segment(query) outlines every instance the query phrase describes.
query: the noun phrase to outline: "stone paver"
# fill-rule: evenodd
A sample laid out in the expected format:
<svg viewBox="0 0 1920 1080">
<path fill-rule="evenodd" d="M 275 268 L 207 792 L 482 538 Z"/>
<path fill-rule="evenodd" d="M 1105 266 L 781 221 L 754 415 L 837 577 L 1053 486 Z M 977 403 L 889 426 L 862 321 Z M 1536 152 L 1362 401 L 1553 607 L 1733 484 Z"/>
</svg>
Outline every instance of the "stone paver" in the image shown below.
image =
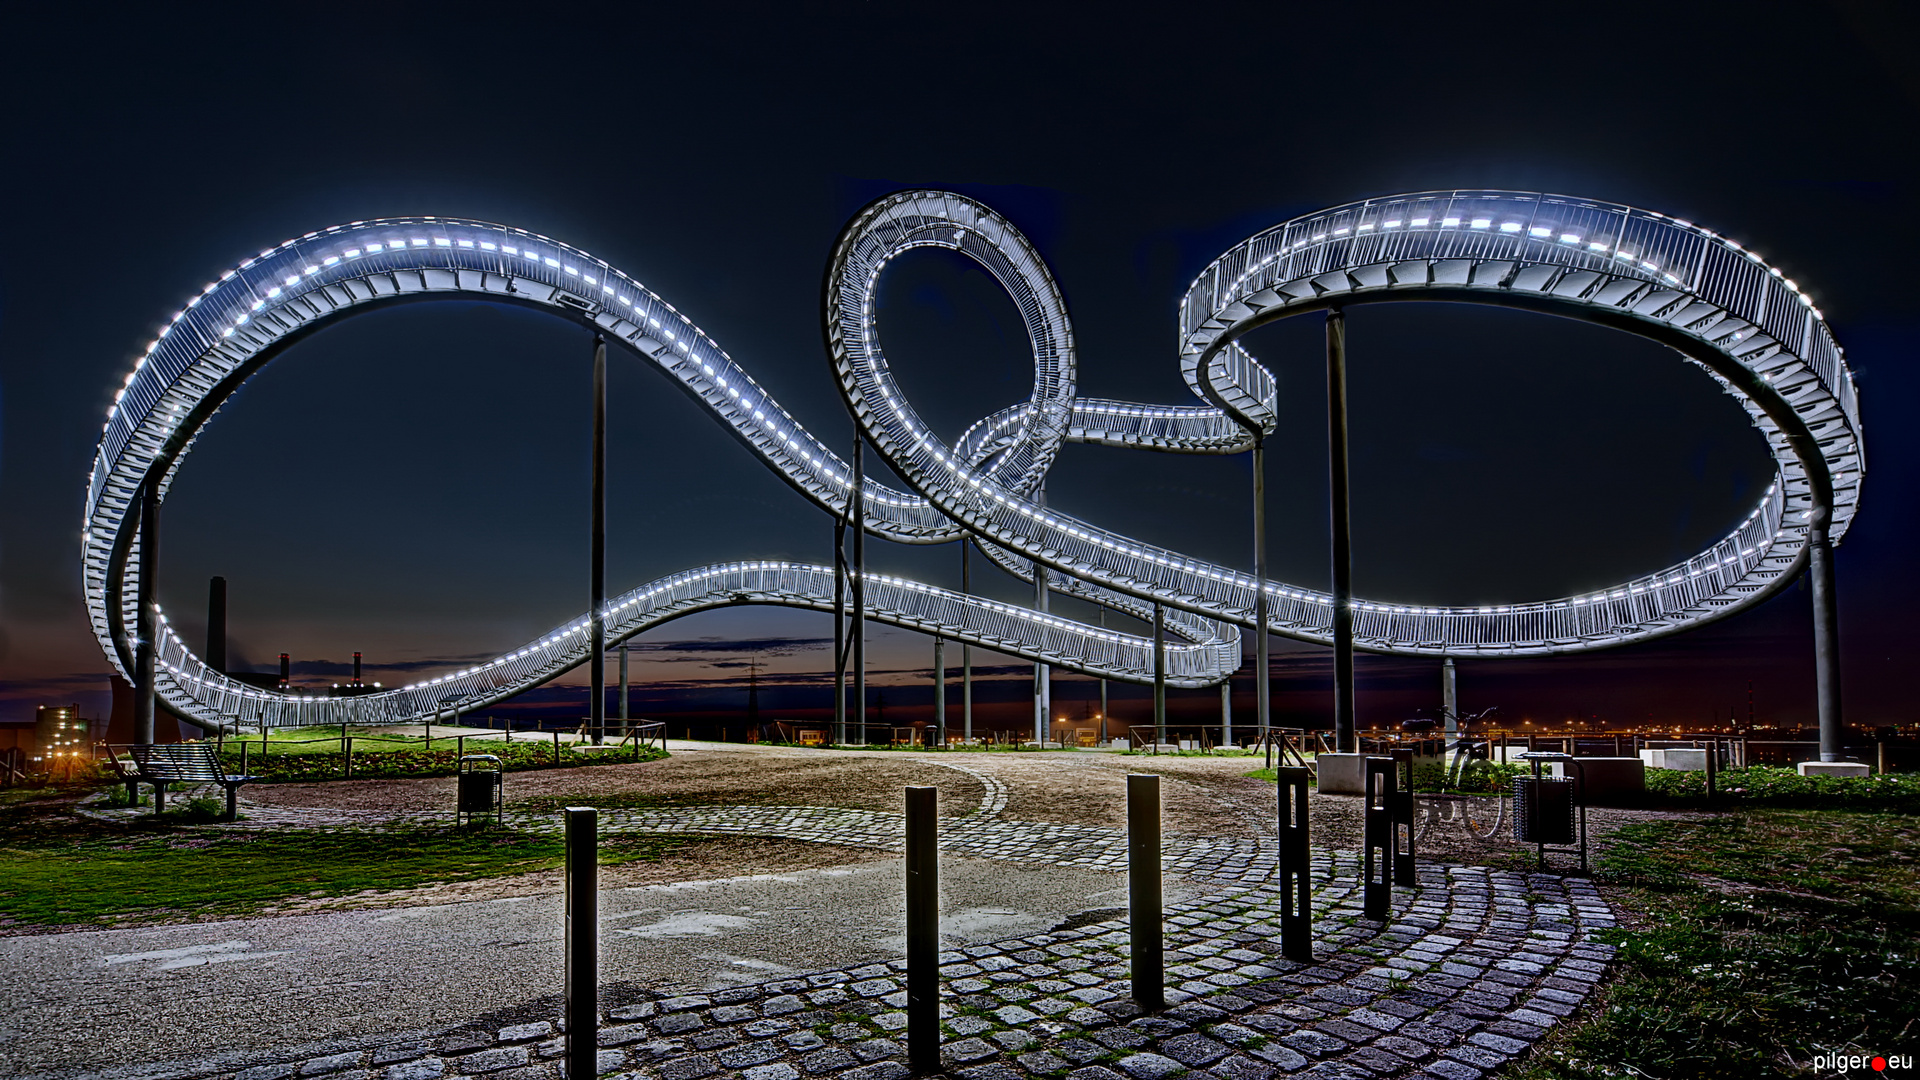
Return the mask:
<svg viewBox="0 0 1920 1080">
<path fill-rule="evenodd" d="M 1612 912 L 1587 880 L 1422 862 L 1416 888 L 1395 888 L 1391 917 L 1382 924 L 1361 918 L 1358 857 L 1352 852 L 1316 852 L 1312 872 L 1317 958 L 1309 965 L 1281 958 L 1272 845 L 1249 840 L 1170 835 L 1162 868 L 1205 885 L 1206 895 L 1166 911 L 1168 1009 L 1148 1016 L 1130 1001 L 1128 933 L 1123 919 L 942 953 L 942 1058 L 949 1075 L 978 1080 L 1064 1075 L 1070 1080 L 1155 1080 L 1180 1074 L 1241 1080 L 1293 1077 L 1432 1077 L 1473 1080 L 1528 1052 L 1533 1042 L 1586 999 L 1613 955 L 1594 934 L 1615 924 Z M 905 963 L 897 961 L 717 991 L 607 1002 L 599 1042 L 600 1070 L 628 1080 L 694 1080 L 722 1075 L 761 1080 L 899 1080 L 905 1076 Z M 428 1043 L 370 1040 L 362 1050 L 247 1068 L 144 1073 L 153 1080 L 464 1080 L 560 1080 L 565 1041 L 551 1020 L 496 1028 L 456 1026 Z M 741 834 L 898 850 L 904 841 L 900 814 L 813 807 L 703 807 L 601 813 L 604 832 Z M 970 769 L 950 765 L 981 779 L 987 794 L 970 815 L 941 821 L 941 850 L 957 855 L 1125 872 L 1126 835 L 1112 828 L 1003 820 L 1005 785 Z M 297 810 L 246 805 L 243 827 L 263 825 L 365 830 L 445 823 L 449 815 Z M 555 815 L 509 814 L 511 826 L 533 832 L 559 828 Z M 141 813 L 94 808 L 101 818 Z"/>
</svg>

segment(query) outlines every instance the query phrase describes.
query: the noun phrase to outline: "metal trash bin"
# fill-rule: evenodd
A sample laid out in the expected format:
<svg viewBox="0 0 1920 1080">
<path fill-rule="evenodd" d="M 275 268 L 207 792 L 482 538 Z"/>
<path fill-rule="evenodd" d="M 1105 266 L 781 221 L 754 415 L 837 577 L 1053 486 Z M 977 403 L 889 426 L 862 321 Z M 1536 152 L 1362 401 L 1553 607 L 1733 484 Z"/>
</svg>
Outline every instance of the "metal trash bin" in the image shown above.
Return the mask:
<svg viewBox="0 0 1920 1080">
<path fill-rule="evenodd" d="M 470 823 L 476 815 L 492 815 L 497 822 L 501 820 L 503 811 L 502 760 L 496 755 L 479 754 L 463 756 L 458 763 L 456 809 L 456 825 Z"/>
<path fill-rule="evenodd" d="M 1514 819 L 1514 837 L 1517 842 L 1560 846 L 1572 845 L 1576 840 L 1574 787 L 1576 782 L 1571 778 L 1521 776 L 1513 779 Z"/>
</svg>

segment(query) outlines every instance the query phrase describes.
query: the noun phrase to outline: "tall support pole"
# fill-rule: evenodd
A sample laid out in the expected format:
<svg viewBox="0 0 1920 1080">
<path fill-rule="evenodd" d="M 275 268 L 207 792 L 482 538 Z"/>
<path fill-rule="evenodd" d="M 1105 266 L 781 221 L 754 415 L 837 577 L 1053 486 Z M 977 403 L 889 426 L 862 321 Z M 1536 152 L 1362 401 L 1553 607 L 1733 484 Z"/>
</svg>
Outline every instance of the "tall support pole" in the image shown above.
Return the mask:
<svg viewBox="0 0 1920 1080">
<path fill-rule="evenodd" d="M 156 690 L 155 681 L 158 631 L 157 578 L 159 551 L 159 517 L 160 501 L 156 480 L 150 477 L 142 488 L 142 497 L 135 657 L 134 742 L 151 743 L 155 741 Z"/>
<path fill-rule="evenodd" d="M 1270 643 L 1267 589 L 1266 500 L 1264 474 L 1264 434 L 1256 431 L 1252 455 L 1254 530 L 1254 559 L 1256 586 L 1255 609 L 1255 655 L 1256 723 L 1259 734 L 1263 739 L 1268 735 L 1271 725 Z"/>
<path fill-rule="evenodd" d="M 591 698 L 589 721 L 592 742 L 597 745 L 604 743 L 606 715 L 605 669 L 606 633 L 604 610 L 606 605 L 605 580 L 606 527 L 605 500 L 606 416 L 606 347 L 603 334 L 594 338 L 593 369 L 591 517 L 590 648 L 589 673 Z"/>
<path fill-rule="evenodd" d="M 946 738 L 946 679 L 945 638 L 936 634 L 934 641 L 933 680 L 934 695 L 933 724 L 939 744 L 944 746 Z"/>
<path fill-rule="evenodd" d="M 566 1062 L 568 1075 L 575 1077 L 597 1077 L 597 989 L 599 953 L 597 875 L 597 809 L 569 806 L 565 812 L 565 970 L 564 1009 L 567 1026 Z"/>
<path fill-rule="evenodd" d="M 834 664 L 834 725 L 831 738 L 835 745 L 847 744 L 847 688 L 846 684 L 848 580 L 845 535 L 854 500 L 848 498 L 835 524 L 834 537 L 834 569 L 835 591 L 833 660 Z"/>
<path fill-rule="evenodd" d="M 1451 742 L 1459 737 L 1456 672 L 1455 663 L 1452 657 L 1447 657 L 1443 660 L 1442 671 L 1442 702 L 1445 736 Z"/>
<path fill-rule="evenodd" d="M 1166 740 L 1166 668 L 1165 645 L 1165 614 L 1163 605 L 1156 601 L 1154 609 L 1153 631 L 1154 679 L 1154 719 L 1156 745 L 1164 744 Z"/>
<path fill-rule="evenodd" d="M 1109 740 L 1109 708 L 1108 685 L 1107 681 L 1104 677 L 1099 679 L 1100 711 L 1099 742 L 1104 746 Z M 1100 627 L 1104 629 L 1106 625 L 1105 614 L 1106 609 L 1102 606 L 1098 611 L 1098 619 Z"/>
<path fill-rule="evenodd" d="M 619 678 L 620 682 L 619 707 L 620 729 L 623 737 L 630 732 L 630 679 L 629 674 L 630 646 L 623 642 L 619 649 Z"/>
<path fill-rule="evenodd" d="M 856 434 L 853 452 L 853 496 L 850 508 L 853 531 L 853 599 L 852 648 L 856 687 L 855 694 L 857 706 L 854 712 L 858 743 L 865 745 L 867 730 L 865 578 L 865 568 L 864 437 Z"/>
<path fill-rule="evenodd" d="M 1837 595 L 1831 548 L 1827 530 L 1830 514 L 1829 508 L 1816 502 L 1809 531 L 1809 575 L 1811 582 L 1814 634 L 1819 751 L 1821 762 L 1836 762 L 1844 759 Z"/>
<path fill-rule="evenodd" d="M 1230 678 L 1221 684 L 1221 746 L 1228 747 L 1233 746 L 1232 717 L 1232 685 Z"/>
<path fill-rule="evenodd" d="M 1157 775 L 1131 774 L 1127 775 L 1127 803 L 1129 863 L 1129 902 L 1131 987 L 1133 1000 L 1144 1009 L 1156 1010 L 1165 1006 L 1160 779 Z"/>
<path fill-rule="evenodd" d="M 973 697 L 971 655 L 971 644 L 962 643 L 962 712 L 963 740 L 970 742 L 973 737 Z M 963 537 L 960 542 L 962 555 L 961 564 L 961 592 L 970 596 L 970 561 L 969 550 L 972 545 L 971 538 Z"/>
<path fill-rule="evenodd" d="M 1036 662 L 1034 666 L 1034 686 L 1033 690 L 1034 724 L 1033 738 L 1036 743 L 1045 744 L 1049 735 L 1051 719 L 1050 688 L 1050 666 L 1043 662 Z M 1041 613 L 1049 612 L 1050 605 L 1047 567 L 1036 560 L 1031 562 L 1035 590 L 1034 611 Z M 1044 486 L 1035 493 L 1035 502 L 1043 509 L 1047 503 Z"/>
<path fill-rule="evenodd" d="M 1342 308 L 1329 309 L 1326 320 L 1332 560 L 1332 631 L 1334 655 L 1334 717 L 1336 752 L 1352 753 L 1359 751 L 1355 724 L 1349 485 L 1345 328 Z"/>
<path fill-rule="evenodd" d="M 905 788 L 907 941 L 906 946 L 909 1061 L 914 1072 L 924 1074 L 940 1072 L 938 866 L 937 837 L 937 787 L 911 786 Z"/>
</svg>

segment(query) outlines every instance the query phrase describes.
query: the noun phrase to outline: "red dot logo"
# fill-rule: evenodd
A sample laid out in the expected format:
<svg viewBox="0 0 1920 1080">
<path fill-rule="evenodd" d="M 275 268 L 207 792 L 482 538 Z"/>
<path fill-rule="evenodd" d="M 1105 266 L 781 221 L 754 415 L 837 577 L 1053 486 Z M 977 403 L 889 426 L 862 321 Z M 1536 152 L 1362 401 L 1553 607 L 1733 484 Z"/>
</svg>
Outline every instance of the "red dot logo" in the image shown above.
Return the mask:
<svg viewBox="0 0 1920 1080">
<path fill-rule="evenodd" d="M 1874 1070 L 1884 1072 L 1887 1066 L 1887 1060 L 1885 1057 L 1877 1056 L 1872 1059 L 1871 1065 Z"/>
</svg>

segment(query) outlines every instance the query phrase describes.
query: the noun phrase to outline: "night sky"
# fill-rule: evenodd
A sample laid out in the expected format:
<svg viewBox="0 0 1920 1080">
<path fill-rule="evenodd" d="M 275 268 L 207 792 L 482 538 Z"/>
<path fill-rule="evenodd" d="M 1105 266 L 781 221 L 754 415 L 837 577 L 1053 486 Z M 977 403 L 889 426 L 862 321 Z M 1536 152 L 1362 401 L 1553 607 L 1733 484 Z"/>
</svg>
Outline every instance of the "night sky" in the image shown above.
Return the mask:
<svg viewBox="0 0 1920 1080">
<path fill-rule="evenodd" d="M 1301 213 L 1370 196 L 1453 187 L 1545 190 L 1629 203 L 1698 222 L 1755 249 L 1808 290 L 1846 349 L 1860 386 L 1868 458 L 1863 510 L 1838 553 L 1848 721 L 1910 723 L 1919 580 L 1909 560 L 1919 451 L 1914 303 L 1917 41 L 1887 2 L 1773 4 L 1170 6 L 1162 17 L 1119 18 L 1090 6 L 695 5 L 339 9 L 248 7 L 225 16 L 49 7 L 6 45 L 3 192 L 10 216 L 0 269 L 0 720 L 51 702 L 106 708 L 108 666 L 88 629 L 78 583 L 82 491 L 106 404 L 160 324 L 208 279 L 280 240 L 337 223 L 407 213 L 475 217 L 538 231 L 610 260 L 692 317 L 807 426 L 838 447 L 852 438 L 820 341 L 820 278 L 837 231 L 868 200 L 903 187 L 948 187 L 993 205 L 1033 238 L 1063 286 L 1078 338 L 1082 395 L 1191 405 L 1175 361 L 1175 305 L 1190 278 L 1236 240 Z M 161 600 L 191 642 L 202 641 L 208 577 L 230 581 L 230 667 L 269 670 L 284 650 L 301 682 L 337 681 L 357 649 L 388 686 L 494 656 L 585 610 L 590 338 L 581 328 L 531 311 L 443 301 L 357 316 L 294 347 L 252 380 L 203 431 L 166 504 Z M 1349 316 L 1355 591 L 1420 604 L 1520 602 L 1598 588 L 1685 558 L 1741 521 L 1773 476 L 1761 438 L 1707 376 L 1649 342 L 1545 316 L 1442 305 L 1364 307 Z M 693 566 L 737 558 L 830 559 L 831 524 L 638 357 L 614 350 L 610 392 L 610 592 Z M 1762 722 L 1811 722 L 1814 678 L 1805 584 L 1741 615 L 1663 642 L 1554 660 L 1461 662 L 1461 704 L 1551 724 L 1572 717 L 1701 724 L 1755 695 Z M 914 252 L 881 283 L 881 333 L 915 407 L 946 437 L 1030 392 L 1032 364 L 1014 307 L 985 273 L 951 252 Z M 724 721 L 743 712 L 748 665 L 758 662 L 763 716 L 813 716 L 828 707 L 830 618 L 758 607 L 707 613 L 654 629 L 636 642 L 636 715 Z M 1234 566 L 1251 564 L 1248 460 L 1066 447 L 1047 485 L 1051 505 L 1131 535 Z M 1268 462 L 1273 576 L 1324 589 L 1328 579 L 1324 364 L 1318 318 L 1260 330 L 1247 343 L 1278 375 L 1284 416 Z M 1391 722 L 1438 701 L 1438 661 L 1361 656 L 1360 724 Z M 876 625 L 870 663 L 890 718 L 927 718 L 930 640 Z M 1276 639 L 1279 722 L 1318 722 L 1331 714 L 1329 652 Z M 1012 727 L 1027 711 L 1028 667 L 980 651 L 982 718 Z M 959 551 L 874 542 L 869 567 L 957 587 Z M 584 692 L 561 686 L 496 711 L 581 715 Z M 1078 716 L 1094 684 L 1060 675 L 1055 711 Z M 1214 716 L 1212 690 L 1172 692 L 1176 715 Z M 1025 600 L 1028 588 L 977 568 L 978 591 Z M 1151 715 L 1143 690 L 1114 691 L 1122 719 Z M 1252 683 L 1236 679 L 1239 719 L 1251 722 Z"/>
</svg>

